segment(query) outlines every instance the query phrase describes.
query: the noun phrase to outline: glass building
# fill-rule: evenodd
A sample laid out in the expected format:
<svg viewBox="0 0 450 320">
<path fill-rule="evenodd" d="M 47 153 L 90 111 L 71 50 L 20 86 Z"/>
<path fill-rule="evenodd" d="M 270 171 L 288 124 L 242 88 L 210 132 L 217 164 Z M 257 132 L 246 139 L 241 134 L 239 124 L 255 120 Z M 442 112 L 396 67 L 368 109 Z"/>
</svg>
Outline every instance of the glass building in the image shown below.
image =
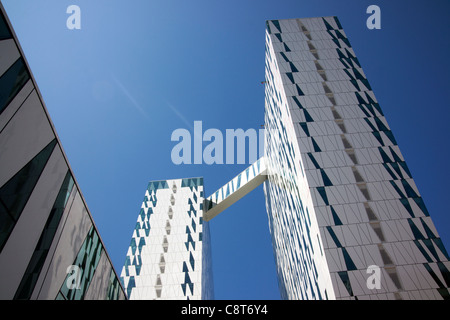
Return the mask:
<svg viewBox="0 0 450 320">
<path fill-rule="evenodd" d="M 125 293 L 81 193 L 35 81 L 2 5 L 0 4 L 0 180 L 0 300 L 19 299 L 65 299 L 69 300 L 92 299 L 126 299 Z"/>
<path fill-rule="evenodd" d="M 169 300 L 181 299 L 196 300 L 206 300 L 213 299 L 213 282 L 212 275 L 210 239 L 208 222 L 203 220 L 203 202 L 204 198 L 203 177 L 171 180 L 152 181 L 148 184 L 126 256 L 126 260 L 121 274 L 121 278 L 129 299 L 136 300 L 164 299 Z"/>
<path fill-rule="evenodd" d="M 395 139 L 351 45 L 337 17 L 302 18 L 266 21 L 265 92 L 265 153 L 268 179 L 263 183 L 281 296 L 288 299 L 449 299 L 450 273 L 449 258 Z"/>
</svg>

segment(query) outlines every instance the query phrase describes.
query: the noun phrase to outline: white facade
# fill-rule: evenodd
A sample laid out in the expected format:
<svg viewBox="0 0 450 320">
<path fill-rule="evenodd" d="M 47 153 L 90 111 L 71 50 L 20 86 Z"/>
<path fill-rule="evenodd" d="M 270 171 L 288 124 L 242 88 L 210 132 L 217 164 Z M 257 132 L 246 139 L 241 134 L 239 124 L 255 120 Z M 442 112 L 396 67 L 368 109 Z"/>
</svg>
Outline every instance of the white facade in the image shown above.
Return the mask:
<svg viewBox="0 0 450 320">
<path fill-rule="evenodd" d="M 345 33 L 336 17 L 267 21 L 266 40 L 266 142 L 266 161 L 268 168 L 268 180 L 265 184 L 266 201 L 282 298 L 290 299 L 448 299 L 450 282 L 449 257 L 436 230 L 390 129 Z M 374 265 L 380 271 L 379 288 L 367 284 L 372 270 Z"/>
<path fill-rule="evenodd" d="M 255 188 L 258 184 L 263 183 L 281 298 L 286 299 L 449 299 L 450 275 L 449 257 L 438 234 L 387 122 L 337 17 L 267 20 L 265 72 L 265 155 L 214 193 L 204 201 L 203 179 L 197 178 L 150 182 L 141 209 L 121 277 L 130 299 L 213 299 L 208 221 Z"/>
<path fill-rule="evenodd" d="M 272 242 L 277 268 L 281 298 L 286 299 L 335 299 L 334 292 L 321 239 L 313 202 L 304 168 L 305 168 L 299 147 L 293 121 L 292 111 L 285 91 L 283 74 L 279 69 L 279 65 L 276 58 L 276 48 L 269 33 L 266 33 L 266 101 L 265 124 L 266 132 L 265 149 L 268 179 L 264 185 Z"/>
<path fill-rule="evenodd" d="M 129 299 L 137 300 L 166 299 L 170 300 L 179 299 L 213 299 L 213 291 L 210 246 L 208 223 L 203 220 L 203 178 L 189 178 L 184 179 L 157 181 L 151 181 L 148 185 L 128 251 L 125 264 L 122 270 L 121 277 Z"/>
</svg>

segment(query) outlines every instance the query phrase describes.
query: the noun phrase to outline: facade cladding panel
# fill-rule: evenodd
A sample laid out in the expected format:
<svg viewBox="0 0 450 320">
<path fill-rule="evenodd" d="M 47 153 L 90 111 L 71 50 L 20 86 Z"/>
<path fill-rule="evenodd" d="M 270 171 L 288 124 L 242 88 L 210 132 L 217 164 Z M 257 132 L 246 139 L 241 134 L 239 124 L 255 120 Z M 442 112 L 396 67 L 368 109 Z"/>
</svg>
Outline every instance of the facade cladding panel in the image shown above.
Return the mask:
<svg viewBox="0 0 450 320">
<path fill-rule="evenodd" d="M 449 299 L 450 265 L 448 255 L 436 230 L 393 135 L 367 79 L 337 17 L 267 20 L 266 37 L 265 89 L 266 157 L 269 178 L 264 187 L 269 220 L 282 298 L 290 299 L 317 299 L 324 298 L 351 299 Z M 380 289 L 367 284 L 369 266 L 380 267 Z"/>
<path fill-rule="evenodd" d="M 0 25 L 0 201 L 0 299 L 126 299 L 123 288 L 102 243 L 71 171 L 67 160 L 16 37 L 1 5 Z M 77 269 L 76 275 L 81 277 L 79 283 L 73 282 L 74 274 L 67 271 L 70 266 Z M 79 284 L 78 288 L 71 287 L 74 284 Z"/>
<path fill-rule="evenodd" d="M 151 181 L 147 187 L 127 254 L 121 277 L 128 296 L 132 300 L 151 300 L 155 299 L 176 300 L 186 299 L 193 300 L 206 300 L 213 299 L 213 284 L 211 263 L 210 240 L 208 222 L 203 220 L 203 204 L 204 198 L 203 177 L 171 180 Z"/>
</svg>

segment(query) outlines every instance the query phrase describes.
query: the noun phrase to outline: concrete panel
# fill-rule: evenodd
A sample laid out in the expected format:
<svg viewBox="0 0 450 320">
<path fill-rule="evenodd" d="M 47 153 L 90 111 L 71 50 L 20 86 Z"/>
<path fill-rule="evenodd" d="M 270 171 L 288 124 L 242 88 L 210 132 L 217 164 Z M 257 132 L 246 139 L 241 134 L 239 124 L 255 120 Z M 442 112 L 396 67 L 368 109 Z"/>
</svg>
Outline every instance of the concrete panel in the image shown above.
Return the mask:
<svg viewBox="0 0 450 320">
<path fill-rule="evenodd" d="M 38 181 L 24 209 L 0 255 L 0 273 L 2 276 L 2 284 L 0 292 L 0 299 L 12 299 L 27 267 L 46 222 L 67 171 L 67 166 L 59 147 L 55 147 L 54 151 L 51 156 Z"/>
<path fill-rule="evenodd" d="M 7 125 L 10 120 L 28 97 L 34 88 L 32 80 L 28 80 L 28 81 L 9 104 L 3 111 L 0 115 L 0 134 L 5 126 Z"/>
<path fill-rule="evenodd" d="M 55 138 L 52 128 L 46 115 L 36 92 L 34 91 L 2 131 L 0 135 L 0 162 L 0 187 L 6 182 L 27 163 L 53 139 Z"/>
<path fill-rule="evenodd" d="M 14 39 L 8 39 L 0 41 L 0 53 L 1 51 L 0 60 L 0 75 L 4 75 L 2 74 L 20 57 L 20 53 L 15 43 Z"/>
<path fill-rule="evenodd" d="M 60 289 L 67 274 L 66 271 L 69 266 L 73 264 L 80 248 L 92 224 L 92 222 L 79 193 L 78 192 L 70 210 L 60 238 L 53 241 L 58 241 L 58 245 L 50 263 L 45 280 L 37 299 L 55 299 Z"/>
<path fill-rule="evenodd" d="M 104 300 L 106 296 L 107 290 L 109 283 L 110 274 L 111 270 L 111 265 L 105 251 L 103 249 L 101 257 L 96 269 L 93 277 L 84 298 L 86 300 Z"/>
<path fill-rule="evenodd" d="M 78 193 L 76 186 L 74 186 L 71 192 L 67 201 L 65 209 L 61 217 L 61 219 L 51 245 L 48 252 L 45 262 L 39 275 L 39 277 L 36 283 L 34 291 L 29 299 L 36 300 L 38 297 L 45 281 L 50 266 L 52 262 L 55 251 L 58 245 L 59 239 L 64 229 L 65 222 L 72 207 L 73 202 Z"/>
</svg>

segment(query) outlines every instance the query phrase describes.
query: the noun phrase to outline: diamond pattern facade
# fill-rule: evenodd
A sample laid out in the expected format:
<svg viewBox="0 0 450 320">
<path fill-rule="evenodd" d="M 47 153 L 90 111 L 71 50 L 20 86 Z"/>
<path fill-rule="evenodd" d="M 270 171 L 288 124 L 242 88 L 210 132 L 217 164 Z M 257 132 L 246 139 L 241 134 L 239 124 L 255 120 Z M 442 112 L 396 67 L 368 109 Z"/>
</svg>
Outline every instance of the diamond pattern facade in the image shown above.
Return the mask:
<svg viewBox="0 0 450 320">
<path fill-rule="evenodd" d="M 268 180 L 265 184 L 266 201 L 282 297 L 292 299 L 316 298 L 363 299 L 449 299 L 450 277 L 448 255 L 438 234 L 393 135 L 367 79 L 339 21 L 336 17 L 267 21 L 266 38 L 266 142 L 266 160 L 268 168 Z M 367 269 L 373 265 L 378 266 L 381 273 L 380 289 L 369 289 Z"/>
<path fill-rule="evenodd" d="M 203 220 L 203 178 L 189 178 L 173 180 L 152 181 L 148 185 L 126 257 L 126 261 L 122 270 L 121 277 L 128 296 L 131 300 L 168 299 L 213 299 L 213 293 L 210 244 L 208 223 Z"/>
</svg>

